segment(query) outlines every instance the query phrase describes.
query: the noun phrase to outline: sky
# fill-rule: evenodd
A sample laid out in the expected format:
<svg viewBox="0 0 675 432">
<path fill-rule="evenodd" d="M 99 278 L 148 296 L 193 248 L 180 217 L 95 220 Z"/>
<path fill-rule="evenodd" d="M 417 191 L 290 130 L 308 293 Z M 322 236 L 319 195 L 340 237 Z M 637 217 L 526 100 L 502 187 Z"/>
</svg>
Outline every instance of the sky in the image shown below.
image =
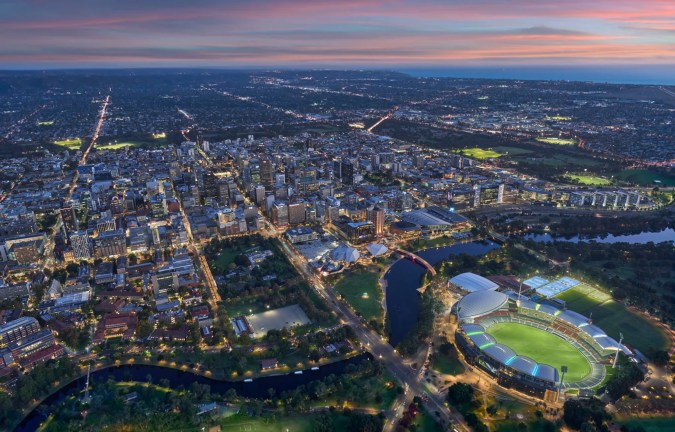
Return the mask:
<svg viewBox="0 0 675 432">
<path fill-rule="evenodd" d="M 0 69 L 91 68 L 126 67 L 223 67 L 227 68 L 278 67 L 375 68 L 577 66 L 591 67 L 655 65 L 662 68 L 675 64 L 675 0 L 372 0 L 243 0 L 1 0 L 0 5 Z"/>
</svg>

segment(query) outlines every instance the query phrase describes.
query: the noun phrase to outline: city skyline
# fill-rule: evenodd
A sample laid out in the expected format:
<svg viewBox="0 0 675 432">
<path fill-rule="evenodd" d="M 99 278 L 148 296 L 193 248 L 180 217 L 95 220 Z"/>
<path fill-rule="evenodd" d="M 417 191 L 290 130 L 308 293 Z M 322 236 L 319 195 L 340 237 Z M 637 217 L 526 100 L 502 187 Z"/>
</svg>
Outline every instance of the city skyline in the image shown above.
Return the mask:
<svg viewBox="0 0 675 432">
<path fill-rule="evenodd" d="M 0 49 L 0 69 L 147 67 L 279 67 L 283 68 L 324 67 L 398 68 L 574 66 L 588 67 L 658 65 L 665 69 L 675 63 L 675 5 L 666 1 L 631 2 L 602 0 L 591 4 L 577 1 L 563 3 L 489 0 L 474 2 L 426 0 L 422 2 L 403 1 L 369 2 L 350 0 L 339 2 L 317 1 L 308 4 L 286 0 L 279 1 L 225 2 L 202 0 L 188 6 L 183 2 L 82 2 L 68 0 L 56 3 L 35 0 L 5 2 L 0 8 L 0 37 L 7 42 Z"/>
</svg>

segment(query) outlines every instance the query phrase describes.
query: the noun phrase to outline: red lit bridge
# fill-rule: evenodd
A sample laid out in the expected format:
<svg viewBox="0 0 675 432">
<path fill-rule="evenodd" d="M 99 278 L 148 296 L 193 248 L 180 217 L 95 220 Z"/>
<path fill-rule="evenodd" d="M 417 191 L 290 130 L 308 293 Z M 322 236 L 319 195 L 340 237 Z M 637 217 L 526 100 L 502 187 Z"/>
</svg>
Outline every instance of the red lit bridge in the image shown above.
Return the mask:
<svg viewBox="0 0 675 432">
<path fill-rule="evenodd" d="M 436 276 L 437 273 L 434 267 L 430 265 L 427 261 L 415 254 L 408 251 L 403 250 L 399 249 L 394 249 L 394 251 L 410 258 L 414 262 L 426 268 L 432 276 Z"/>
</svg>

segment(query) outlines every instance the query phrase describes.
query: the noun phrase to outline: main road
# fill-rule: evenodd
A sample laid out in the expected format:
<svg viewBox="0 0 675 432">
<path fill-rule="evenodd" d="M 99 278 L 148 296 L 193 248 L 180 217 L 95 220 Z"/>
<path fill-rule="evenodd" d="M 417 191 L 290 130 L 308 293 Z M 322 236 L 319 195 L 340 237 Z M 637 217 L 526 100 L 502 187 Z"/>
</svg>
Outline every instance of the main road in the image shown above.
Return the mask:
<svg viewBox="0 0 675 432">
<path fill-rule="evenodd" d="M 297 270 L 304 275 L 320 296 L 331 306 L 333 310 L 339 313 L 352 328 L 360 340 L 365 349 L 380 360 L 390 372 L 394 378 L 402 384 L 406 390 L 415 395 L 421 396 L 427 409 L 432 413 L 438 412 L 446 425 L 450 423 L 459 430 L 469 431 L 461 416 L 447 407 L 444 403 L 444 398 L 422 382 L 420 373 L 405 364 L 404 360 L 386 340 L 371 329 L 349 308 L 344 305 L 338 298 L 332 286 L 324 285 L 318 276 L 309 270 L 306 263 L 294 253 L 284 240 L 280 239 L 283 251 Z"/>
<path fill-rule="evenodd" d="M 102 105 L 97 123 L 93 134 L 91 140 L 89 144 L 83 153 L 81 158 L 78 164 L 78 167 L 86 164 L 87 159 L 99 136 L 104 122 L 107 109 L 110 102 L 110 96 L 108 95 L 105 99 Z M 68 195 L 66 201 L 69 201 L 73 194 L 75 190 L 77 183 L 77 178 L 78 174 L 77 170 L 76 170 L 70 185 Z"/>
</svg>

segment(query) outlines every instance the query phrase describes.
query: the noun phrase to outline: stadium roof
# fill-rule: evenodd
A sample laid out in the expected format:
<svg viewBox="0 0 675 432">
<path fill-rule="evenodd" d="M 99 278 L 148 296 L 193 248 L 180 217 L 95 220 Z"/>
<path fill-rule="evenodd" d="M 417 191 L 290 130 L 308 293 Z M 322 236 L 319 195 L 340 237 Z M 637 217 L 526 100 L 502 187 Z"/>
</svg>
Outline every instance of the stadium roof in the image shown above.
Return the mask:
<svg viewBox="0 0 675 432">
<path fill-rule="evenodd" d="M 499 285 L 488 279 L 476 274 L 470 272 L 466 272 L 453 277 L 449 281 L 453 284 L 468 292 L 495 290 L 500 287 Z"/>
<path fill-rule="evenodd" d="M 482 349 L 487 346 L 494 345 L 496 342 L 494 338 L 490 335 L 486 333 L 474 333 L 472 332 L 469 337 L 473 343 L 477 346 Z"/>
<path fill-rule="evenodd" d="M 537 305 L 538 304 L 533 301 L 532 301 L 525 297 L 521 297 L 521 299 L 518 304 L 520 308 L 535 309 L 536 309 Z"/>
<path fill-rule="evenodd" d="M 388 249 L 385 245 L 376 243 L 371 243 L 373 244 L 369 244 L 366 248 L 371 255 L 374 256 L 378 256 L 383 254 L 387 252 L 389 250 Z"/>
<path fill-rule="evenodd" d="M 501 344 L 495 344 L 486 347 L 482 350 L 484 353 L 501 363 L 506 363 L 510 359 L 516 356 L 516 353 L 512 349 L 505 345 Z"/>
<path fill-rule="evenodd" d="M 401 220 L 423 226 L 451 226 L 458 223 L 463 223 L 467 221 L 466 218 L 456 213 L 445 210 L 439 207 L 432 206 L 427 208 L 415 210 L 401 214 L 400 216 Z"/>
<path fill-rule="evenodd" d="M 461 320 L 468 319 L 481 316 L 493 311 L 497 310 L 507 303 L 508 298 L 505 294 L 495 291 L 478 291 L 470 293 L 463 297 L 457 304 L 458 318 Z"/>
<path fill-rule="evenodd" d="M 477 324 L 464 324 L 461 326 L 465 333 L 479 332 L 483 333 L 485 332 L 485 328 L 481 325 Z"/>
<path fill-rule="evenodd" d="M 554 383 L 558 381 L 558 373 L 557 369 L 549 365 L 545 364 L 538 364 L 538 368 L 536 370 L 532 375 L 536 377 L 547 381 L 554 382 Z"/>
<path fill-rule="evenodd" d="M 584 316 L 580 314 L 570 310 L 566 310 L 558 315 L 557 317 L 575 326 L 579 327 L 585 324 L 588 324 L 588 319 Z"/>
<path fill-rule="evenodd" d="M 530 358 L 525 356 L 517 356 L 509 362 L 505 363 L 508 366 L 519 371 L 529 375 L 533 375 L 533 373 L 538 364 Z"/>
<path fill-rule="evenodd" d="M 606 336 L 595 337 L 595 341 L 597 342 L 599 346 L 606 350 L 610 350 L 615 351 L 620 348 L 623 353 L 627 355 L 632 355 L 632 352 L 623 343 L 619 348 L 619 343 L 614 339 L 610 337 L 605 335 Z"/>
<path fill-rule="evenodd" d="M 550 315 L 554 315 L 560 311 L 556 308 L 550 305 L 544 304 L 538 304 L 538 307 L 535 307 L 535 309 L 543 313 L 549 314 Z"/>
<path fill-rule="evenodd" d="M 590 324 L 588 325 L 581 326 L 581 329 L 586 333 L 594 338 L 606 336 L 605 332 L 601 329 L 594 325 Z"/>
<path fill-rule="evenodd" d="M 350 247 L 342 246 L 337 248 L 330 252 L 330 256 L 333 260 L 338 261 L 344 261 L 348 263 L 352 263 L 357 261 L 360 257 L 360 254 L 357 249 Z"/>
</svg>

